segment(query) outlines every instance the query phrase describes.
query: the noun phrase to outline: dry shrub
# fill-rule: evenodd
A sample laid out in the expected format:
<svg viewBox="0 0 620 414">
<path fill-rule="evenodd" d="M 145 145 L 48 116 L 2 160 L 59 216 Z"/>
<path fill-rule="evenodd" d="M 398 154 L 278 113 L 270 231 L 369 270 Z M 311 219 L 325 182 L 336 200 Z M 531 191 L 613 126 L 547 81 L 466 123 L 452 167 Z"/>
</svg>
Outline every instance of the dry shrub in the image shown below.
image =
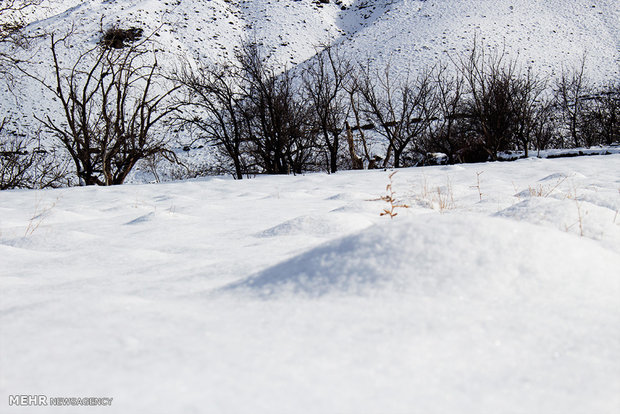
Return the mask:
<svg viewBox="0 0 620 414">
<path fill-rule="evenodd" d="M 449 177 L 447 177 L 445 186 L 429 186 L 425 176 L 420 193 L 416 194 L 414 197 L 419 203 L 426 207 L 439 210 L 442 214 L 446 210 L 454 209 L 456 206 L 454 201 L 453 188 Z"/>
</svg>

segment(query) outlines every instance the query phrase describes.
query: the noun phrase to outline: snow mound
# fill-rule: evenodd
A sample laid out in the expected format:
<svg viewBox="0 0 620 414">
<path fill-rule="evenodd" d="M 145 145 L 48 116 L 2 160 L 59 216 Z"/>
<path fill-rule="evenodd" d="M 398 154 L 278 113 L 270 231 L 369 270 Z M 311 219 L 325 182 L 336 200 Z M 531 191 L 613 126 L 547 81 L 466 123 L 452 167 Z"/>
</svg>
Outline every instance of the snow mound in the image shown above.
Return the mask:
<svg viewBox="0 0 620 414">
<path fill-rule="evenodd" d="M 362 200 L 366 199 L 367 200 L 376 197 L 375 195 L 369 193 L 357 192 L 352 192 L 343 192 L 327 197 L 326 200 L 339 201 L 347 201 L 358 200 L 362 199 Z"/>
<path fill-rule="evenodd" d="M 559 182 L 565 180 L 569 178 L 574 178 L 583 179 L 587 178 L 586 176 L 582 174 L 577 172 L 565 173 L 560 172 L 558 173 L 554 173 L 547 176 L 539 180 L 539 182 L 545 182 L 552 181 Z"/>
<path fill-rule="evenodd" d="M 126 225 L 134 225 L 144 223 L 151 221 L 155 217 L 155 213 L 154 212 L 150 212 L 148 213 L 140 216 L 126 223 Z"/>
<path fill-rule="evenodd" d="M 616 211 L 584 200 L 582 198 L 574 199 L 567 198 L 559 199 L 552 197 L 532 197 L 497 213 L 497 216 L 538 225 L 601 241 L 602 245 L 620 253 L 620 226 L 611 225 L 618 221 Z M 607 200 L 603 199 L 601 203 Z"/>
<path fill-rule="evenodd" d="M 339 213 L 332 213 L 325 215 L 306 215 L 297 217 L 286 221 L 259 233 L 257 237 L 270 237 L 300 235 L 323 236 L 327 234 L 341 234 L 349 232 L 357 231 L 369 226 L 371 223 L 368 219 L 360 215 Z"/>
<path fill-rule="evenodd" d="M 422 296 L 453 293 L 459 295 L 468 292 L 476 297 L 503 292 L 507 298 L 520 293 L 526 296 L 544 286 L 545 292 L 563 292 L 568 295 L 585 295 L 587 291 L 605 286 L 606 292 L 620 294 L 620 278 L 614 277 L 615 269 L 620 268 L 620 255 L 613 252 L 602 250 L 591 240 L 581 239 L 562 232 L 552 231 L 499 218 L 453 215 L 440 216 L 429 215 L 410 220 L 401 220 L 374 226 L 361 232 L 321 246 L 262 272 L 244 281 L 228 286 L 225 290 L 245 290 L 263 297 L 296 294 L 314 297 L 333 293 L 348 294 L 376 294 L 382 290 L 414 293 Z M 561 252 L 555 246 L 563 246 Z"/>
</svg>

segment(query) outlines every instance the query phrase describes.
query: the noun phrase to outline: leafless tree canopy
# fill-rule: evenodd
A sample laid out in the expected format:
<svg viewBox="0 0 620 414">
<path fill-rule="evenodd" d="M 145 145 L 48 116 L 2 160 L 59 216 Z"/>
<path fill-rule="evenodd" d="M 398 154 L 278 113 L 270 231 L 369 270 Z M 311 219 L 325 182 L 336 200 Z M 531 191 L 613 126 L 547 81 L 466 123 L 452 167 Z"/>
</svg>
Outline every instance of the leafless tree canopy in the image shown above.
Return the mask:
<svg viewBox="0 0 620 414">
<path fill-rule="evenodd" d="M 0 114 L 0 190 L 19 188 L 41 188 L 58 186 L 65 183 L 64 166 L 61 160 L 50 157 L 46 150 L 40 147 L 35 139 L 8 129 L 9 119 L 5 114 Z M 0 0 L 0 76 L 5 81 L 10 81 L 13 77 L 15 64 L 19 62 L 15 54 L 18 48 L 26 45 L 30 37 L 23 33 L 24 23 L 24 13 L 33 7 L 40 4 L 42 0 Z"/>
<path fill-rule="evenodd" d="M 313 132 L 321 142 L 327 155 L 327 171 L 334 173 L 338 170 L 339 154 L 341 146 L 341 137 L 345 128 L 345 124 L 350 112 L 347 92 L 347 88 L 352 81 L 351 77 L 353 70 L 352 64 L 343 54 L 341 50 L 331 45 L 326 45 L 316 56 L 314 64 L 307 67 L 303 74 L 304 98 L 308 104 L 311 112 Z"/>
<path fill-rule="evenodd" d="M 50 49 L 54 68 L 54 83 L 41 82 L 56 96 L 63 114 L 60 120 L 48 115 L 41 119 L 42 124 L 57 137 L 69 153 L 75 165 L 77 175 L 83 185 L 107 185 L 122 184 L 131 170 L 139 160 L 157 154 L 172 154 L 167 148 L 163 134 L 155 129 L 175 108 L 167 102 L 175 87 L 167 85 L 159 75 L 156 55 L 143 48 L 143 44 L 122 49 L 114 49 L 98 46 L 84 53 L 70 67 L 65 67 L 59 56 L 59 46 L 63 40 L 52 36 Z"/>
<path fill-rule="evenodd" d="M 556 86 L 554 95 L 549 82 L 509 57 L 505 51 L 488 52 L 483 45 L 475 41 L 469 54 L 421 71 L 397 75 L 388 67 L 376 71 L 368 64 L 352 63 L 339 48 L 331 45 L 325 46 L 303 70 L 289 70 L 268 64 L 255 43 L 246 43 L 235 63 L 223 66 L 211 65 L 196 71 L 187 69 L 178 77 L 188 95 L 183 104 L 192 109 L 183 122 L 199 127 L 207 141 L 221 149 L 236 178 L 251 172 L 282 173 L 300 172 L 319 168 L 333 173 L 342 168 L 402 167 L 433 162 L 432 153 L 445 153 L 449 163 L 497 160 L 503 153 L 520 150 L 527 156 L 531 149 L 540 150 L 553 146 L 610 144 L 618 140 L 618 84 L 597 90 L 585 87 L 583 67 L 570 75 L 566 72 Z M 372 152 L 369 137 L 375 142 L 382 141 L 385 145 L 380 157 Z"/>
<path fill-rule="evenodd" d="M 590 142 L 606 145 L 610 145 L 620 141 L 620 80 L 615 83 L 611 83 L 607 86 L 594 91 L 593 94 L 586 98 L 588 103 L 585 116 L 586 134 L 589 138 Z"/>
<path fill-rule="evenodd" d="M 456 62 L 466 88 L 457 118 L 461 127 L 461 153 L 477 149 L 484 152 L 492 159 L 497 159 L 500 152 L 514 150 L 521 148 L 527 155 L 532 143 L 542 143 L 546 132 L 540 123 L 548 121 L 549 102 L 544 92 L 548 89 L 546 82 L 529 69 L 522 69 L 516 60 L 509 59 L 505 51 L 487 53 L 481 44 L 475 43 L 470 55 Z"/>
<path fill-rule="evenodd" d="M 41 82 L 54 97 L 60 111 L 37 116 L 42 125 L 57 138 L 72 160 L 79 181 L 85 185 L 122 184 L 139 160 L 154 157 L 176 159 L 167 142 L 163 127 L 169 120 L 179 128 L 199 133 L 198 139 L 217 149 L 215 163 L 206 170 L 231 173 L 237 179 L 257 173 L 279 174 L 302 173 L 306 171 L 398 167 L 435 163 L 434 152 L 451 163 L 495 160 L 512 151 L 542 150 L 551 147 L 610 145 L 620 140 L 619 115 L 620 87 L 617 81 L 602 87 L 591 85 L 585 74 L 585 59 L 577 69 L 565 70 L 557 81 L 544 79 L 502 51 L 490 52 L 475 40 L 471 52 L 426 69 L 398 74 L 387 67 L 378 69 L 349 59 L 341 46 L 323 45 L 313 60 L 293 70 L 265 58 L 264 49 L 255 42 L 244 42 L 232 62 L 184 64 L 171 76 L 163 73 L 140 28 L 112 28 L 102 34 L 101 43 L 71 60 L 63 47 L 66 37 L 51 36 L 49 52 L 54 76 L 51 80 L 36 76 L 23 65 L 14 66 L 23 74 Z M 49 172 L 44 180 L 32 180 L 32 171 L 48 170 L 31 140 L 8 140 L 6 132 L 0 142 L 2 188 L 56 185 L 63 181 Z M 37 2 L 12 0 L 1 3 L 0 43 L 12 40 L 20 22 L 5 17 Z M 4 62 L 16 63 L 6 54 Z"/>
<path fill-rule="evenodd" d="M 267 64 L 258 46 L 253 42 L 244 45 L 238 59 L 246 89 L 246 106 L 244 112 L 244 117 L 249 139 L 249 150 L 255 162 L 264 172 L 274 174 L 301 173 L 311 161 L 312 150 L 314 143 L 308 127 L 308 110 L 299 93 L 299 87 L 294 81 L 292 73 L 284 68 L 275 67 Z M 280 75 L 278 69 L 283 69 Z"/>
<path fill-rule="evenodd" d="M 189 110 L 179 112 L 177 119 L 183 125 L 197 128 L 209 143 L 219 148 L 232 163 L 234 177 L 241 180 L 244 174 L 248 172 L 244 146 L 247 140 L 247 133 L 243 116 L 244 100 L 244 94 L 238 82 L 239 77 L 238 67 L 217 64 L 194 69 L 186 65 L 174 76 L 183 87 L 185 94 L 180 106 Z"/>
<path fill-rule="evenodd" d="M 576 147 L 582 145 L 583 143 L 580 137 L 584 119 L 585 102 L 583 98 L 589 88 L 585 74 L 585 56 L 579 67 L 572 70 L 564 69 L 559 80 L 556 83 L 555 95 L 556 105 L 559 110 L 564 126 L 566 126 L 570 134 L 570 138 Z"/>
<path fill-rule="evenodd" d="M 24 24 L 24 13 L 33 7 L 42 3 L 42 0 L 0 0 L 0 45 L 2 48 L 0 51 L 0 74 L 7 77 L 11 74 L 10 70 L 11 65 L 17 60 L 14 55 L 15 51 L 15 47 L 23 46 L 27 42 L 28 38 L 23 32 Z"/>
<path fill-rule="evenodd" d="M 65 166 L 59 158 L 49 157 L 46 150 L 37 145 L 35 140 L 9 133 L 5 129 L 8 120 L 4 119 L 0 124 L 0 190 L 23 188 L 41 188 L 56 187 L 66 184 Z"/>
<path fill-rule="evenodd" d="M 465 79 L 461 73 L 451 71 L 447 64 L 441 64 L 435 68 L 432 74 L 431 86 L 432 94 L 431 100 L 435 115 L 431 121 L 427 133 L 423 139 L 422 148 L 427 151 L 445 153 L 448 157 L 448 161 L 452 163 L 458 161 L 458 151 L 466 145 L 463 135 L 463 127 L 461 122 L 464 117 Z"/>
<path fill-rule="evenodd" d="M 11 39 L 23 26 L 23 13 L 32 7 L 40 4 L 43 0 L 2 0 L 0 3 L 0 41 L 6 41 Z"/>
<path fill-rule="evenodd" d="M 423 71 L 413 80 L 409 72 L 395 80 L 388 65 L 382 73 L 376 74 L 371 73 L 369 66 L 361 67 L 358 80 L 359 92 L 363 100 L 363 111 L 377 128 L 377 132 L 386 138 L 388 145 L 387 152 L 384 163 L 385 168 L 390 161 L 393 154 L 393 167 L 401 167 L 401 157 L 406 150 L 411 147 L 415 151 L 419 148 L 422 135 L 427 129 L 436 111 L 432 97 L 431 80 L 431 69 Z"/>
<path fill-rule="evenodd" d="M 182 106 L 198 108 L 201 116 L 196 116 L 194 111 L 185 111 L 179 120 L 199 128 L 209 143 L 221 149 L 231 161 L 236 178 L 241 178 L 245 173 L 256 172 L 275 174 L 300 173 L 312 165 L 315 145 L 313 137 L 308 107 L 301 97 L 299 84 L 294 83 L 293 74 L 283 68 L 268 64 L 262 55 L 259 46 L 253 43 L 246 43 L 238 54 L 235 65 L 212 65 L 196 70 L 187 67 L 177 74 L 177 79 L 187 93 Z"/>
</svg>

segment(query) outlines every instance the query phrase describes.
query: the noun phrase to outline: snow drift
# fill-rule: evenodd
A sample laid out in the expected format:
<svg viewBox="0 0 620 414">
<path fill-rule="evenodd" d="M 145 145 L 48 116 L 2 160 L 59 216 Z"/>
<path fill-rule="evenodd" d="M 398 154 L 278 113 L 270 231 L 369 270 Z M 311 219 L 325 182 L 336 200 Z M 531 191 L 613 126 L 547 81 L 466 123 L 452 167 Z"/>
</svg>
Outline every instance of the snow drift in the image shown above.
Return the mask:
<svg viewBox="0 0 620 414">
<path fill-rule="evenodd" d="M 499 300 L 498 293 L 506 299 L 515 294 L 534 299 L 537 292 L 552 292 L 586 299 L 594 294 L 599 302 L 604 296 L 609 306 L 615 304 L 620 294 L 620 278 L 613 275 L 620 267 L 620 256 L 610 251 L 602 250 L 594 243 L 580 240 L 564 232 L 548 230 L 503 219 L 469 216 L 450 215 L 446 216 L 418 216 L 405 222 L 401 221 L 375 226 L 356 234 L 311 250 L 248 279 L 230 286 L 227 290 L 248 290 L 264 297 L 294 292 L 309 296 L 319 296 L 327 294 L 375 294 L 384 290 L 411 293 L 415 295 L 473 294 L 483 296 L 491 290 L 495 300 Z"/>
</svg>

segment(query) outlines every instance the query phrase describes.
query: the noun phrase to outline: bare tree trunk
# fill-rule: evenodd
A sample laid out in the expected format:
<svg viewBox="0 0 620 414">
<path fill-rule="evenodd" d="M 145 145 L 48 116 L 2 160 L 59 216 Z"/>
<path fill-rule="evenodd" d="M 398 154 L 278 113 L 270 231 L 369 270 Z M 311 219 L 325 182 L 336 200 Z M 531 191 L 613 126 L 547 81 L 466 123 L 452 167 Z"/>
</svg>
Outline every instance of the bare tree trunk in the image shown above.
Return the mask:
<svg viewBox="0 0 620 414">
<path fill-rule="evenodd" d="M 347 138 L 352 165 L 352 170 L 363 170 L 363 162 L 361 158 L 357 155 L 355 150 L 354 139 L 352 131 L 348 121 L 346 123 L 346 130 Z"/>
</svg>

